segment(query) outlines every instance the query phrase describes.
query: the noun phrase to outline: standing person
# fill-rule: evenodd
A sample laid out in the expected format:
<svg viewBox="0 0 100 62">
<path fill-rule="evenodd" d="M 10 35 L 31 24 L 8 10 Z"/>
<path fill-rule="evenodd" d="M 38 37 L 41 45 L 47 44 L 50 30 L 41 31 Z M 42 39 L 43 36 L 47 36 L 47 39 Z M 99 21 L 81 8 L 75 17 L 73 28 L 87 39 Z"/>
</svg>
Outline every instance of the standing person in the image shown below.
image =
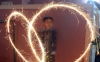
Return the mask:
<svg viewBox="0 0 100 62">
<path fill-rule="evenodd" d="M 56 46 L 56 31 L 52 28 L 53 22 L 54 21 L 52 17 L 48 16 L 46 17 L 44 17 L 43 20 L 44 25 L 44 29 L 42 29 L 39 33 L 41 39 L 44 46 L 45 50 L 47 54 L 46 55 L 46 62 L 55 62 L 55 58 Z"/>
</svg>

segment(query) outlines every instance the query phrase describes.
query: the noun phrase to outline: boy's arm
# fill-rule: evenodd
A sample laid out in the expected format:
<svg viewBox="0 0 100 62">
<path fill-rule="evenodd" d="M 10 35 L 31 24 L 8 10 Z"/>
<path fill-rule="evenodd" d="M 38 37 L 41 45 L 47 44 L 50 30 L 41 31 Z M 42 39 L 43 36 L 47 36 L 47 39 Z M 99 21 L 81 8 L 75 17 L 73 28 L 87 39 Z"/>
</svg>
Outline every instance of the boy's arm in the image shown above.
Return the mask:
<svg viewBox="0 0 100 62">
<path fill-rule="evenodd" d="M 52 45 L 54 49 L 55 51 L 56 49 L 56 44 L 57 46 L 56 41 L 56 31 L 53 31 L 53 45 Z"/>
<path fill-rule="evenodd" d="M 52 42 L 53 51 L 50 53 L 53 55 L 57 54 L 56 53 L 56 46 L 57 46 L 56 42 L 57 44 L 56 39 L 56 31 L 53 31 L 53 37 L 52 35 L 53 39 L 52 37 L 53 43 Z"/>
</svg>

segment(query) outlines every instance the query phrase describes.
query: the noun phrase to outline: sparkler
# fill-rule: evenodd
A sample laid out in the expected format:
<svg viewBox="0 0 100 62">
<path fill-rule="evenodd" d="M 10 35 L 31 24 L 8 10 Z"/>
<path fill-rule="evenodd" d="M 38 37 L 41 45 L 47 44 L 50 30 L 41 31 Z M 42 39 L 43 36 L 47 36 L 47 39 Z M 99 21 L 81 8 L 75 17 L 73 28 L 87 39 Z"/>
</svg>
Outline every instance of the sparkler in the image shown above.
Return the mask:
<svg viewBox="0 0 100 62">
<path fill-rule="evenodd" d="M 58 4 L 60 3 L 56 4 L 51 3 L 42 8 L 39 12 L 35 14 L 30 22 L 29 21 L 22 13 L 15 11 L 11 13 L 7 19 L 7 25 L 6 23 L 7 29 L 7 33 L 10 33 L 10 20 L 12 17 L 13 16 L 21 16 L 25 21 L 28 25 L 27 30 L 28 35 L 27 33 L 29 45 L 32 51 L 32 52 L 35 56 L 38 61 L 39 62 L 45 62 L 46 57 L 45 59 L 46 56 L 44 55 L 46 54 L 44 48 L 40 39 L 35 29 L 35 27 L 33 27 L 34 24 L 39 15 L 40 15 L 44 12 L 53 8 L 57 8 L 55 9 L 59 8 L 63 9 L 62 8 L 73 10 L 75 11 L 86 20 L 86 23 L 89 28 L 90 32 L 90 37 L 91 41 L 93 41 L 95 37 L 93 28 L 92 27 L 91 20 L 88 14 L 84 13 L 79 6 L 78 6 L 74 4 Z M 31 36 L 32 31 L 34 33 L 39 43 L 40 48 L 42 53 L 41 56 L 37 56 L 39 55 L 37 54 L 35 48 L 33 47 L 32 40 L 32 34 Z M 20 52 L 15 46 L 12 41 L 10 34 L 9 35 L 8 37 L 11 44 L 14 48 L 18 54 L 23 60 L 23 61 L 28 62 L 28 61 Z M 89 43 L 87 48 L 81 56 L 76 60 L 73 62 L 79 62 L 86 54 L 89 50 L 90 48 L 91 43 Z"/>
</svg>

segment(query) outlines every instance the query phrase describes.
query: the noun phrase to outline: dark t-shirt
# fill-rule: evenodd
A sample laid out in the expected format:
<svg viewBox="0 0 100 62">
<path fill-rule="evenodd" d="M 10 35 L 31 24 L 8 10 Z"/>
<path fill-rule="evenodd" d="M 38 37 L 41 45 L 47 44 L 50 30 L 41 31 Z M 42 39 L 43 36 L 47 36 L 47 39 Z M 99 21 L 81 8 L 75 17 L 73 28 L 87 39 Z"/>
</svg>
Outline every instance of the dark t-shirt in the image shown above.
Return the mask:
<svg viewBox="0 0 100 62">
<path fill-rule="evenodd" d="M 55 50 L 56 50 L 56 31 L 52 29 L 51 29 L 47 31 L 45 30 L 47 29 L 42 29 L 39 33 L 40 37 L 45 48 L 46 52 L 50 52 L 50 53 Z"/>
</svg>

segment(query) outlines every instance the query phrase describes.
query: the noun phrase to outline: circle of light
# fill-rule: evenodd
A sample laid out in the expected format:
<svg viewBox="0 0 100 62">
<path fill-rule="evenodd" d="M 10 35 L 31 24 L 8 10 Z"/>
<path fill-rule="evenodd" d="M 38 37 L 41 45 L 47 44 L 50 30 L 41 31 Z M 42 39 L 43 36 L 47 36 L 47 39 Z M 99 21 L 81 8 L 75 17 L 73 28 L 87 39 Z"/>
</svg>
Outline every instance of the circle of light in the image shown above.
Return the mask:
<svg viewBox="0 0 100 62">
<path fill-rule="evenodd" d="M 28 38 L 29 44 L 32 51 L 38 61 L 39 62 L 45 62 L 45 51 L 40 39 L 38 36 L 38 35 L 34 27 L 33 26 L 33 25 L 40 14 L 44 13 L 43 12 L 53 8 L 66 8 L 76 11 L 79 15 L 83 16 L 86 20 L 86 23 L 89 28 L 90 32 L 90 38 L 92 42 L 94 39 L 94 32 L 92 27 L 91 20 L 88 14 L 84 13 L 79 7 L 74 4 L 49 4 L 47 5 L 40 10 L 39 12 L 34 15 L 30 23 L 29 21 L 24 15 L 19 12 L 15 11 L 11 13 L 9 17 L 7 19 L 7 25 L 6 23 L 7 29 L 7 33 L 10 33 L 10 20 L 12 16 L 17 16 L 17 15 L 22 17 L 24 20 L 25 18 L 25 20 L 28 25 L 27 29 L 28 27 L 27 31 L 28 33 L 27 37 L 28 35 Z M 31 34 L 33 31 L 36 36 L 38 40 L 39 44 L 42 54 L 41 58 L 41 60 L 39 55 L 38 57 L 38 53 L 37 55 L 35 48 L 33 46 L 32 42 L 31 38 L 32 40 Z M 25 59 L 25 58 L 19 51 L 15 46 L 12 41 L 10 34 L 8 37 L 10 41 L 11 44 L 14 48 L 18 54 L 23 60 L 23 61 L 27 62 L 29 61 Z M 90 48 L 91 43 L 89 43 L 88 46 L 82 55 L 76 60 L 75 61 L 75 62 L 79 62 L 86 54 L 89 50 Z"/>
</svg>

